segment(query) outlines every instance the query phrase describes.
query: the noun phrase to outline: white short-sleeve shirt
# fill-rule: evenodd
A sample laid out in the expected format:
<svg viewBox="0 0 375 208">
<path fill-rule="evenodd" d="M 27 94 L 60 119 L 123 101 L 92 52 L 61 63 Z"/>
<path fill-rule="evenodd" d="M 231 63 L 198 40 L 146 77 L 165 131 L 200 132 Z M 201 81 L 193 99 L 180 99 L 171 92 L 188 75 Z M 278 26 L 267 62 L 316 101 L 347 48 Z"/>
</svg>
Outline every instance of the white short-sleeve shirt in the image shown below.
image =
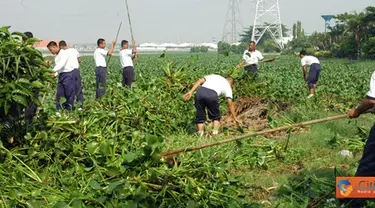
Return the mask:
<svg viewBox="0 0 375 208">
<path fill-rule="evenodd" d="M 256 50 L 252 52 L 251 52 L 248 50 L 246 50 L 243 55 L 243 59 L 246 63 L 248 65 L 254 64 L 258 65 L 259 61 L 263 59 L 264 59 L 264 58 L 261 53 L 260 51 Z"/>
<path fill-rule="evenodd" d="M 100 48 L 97 48 L 94 53 L 94 58 L 96 66 L 97 67 L 106 67 L 106 56 L 108 55 L 108 51 L 104 49 Z"/>
<path fill-rule="evenodd" d="M 370 88 L 368 93 L 367 94 L 368 97 L 373 98 L 375 99 L 375 72 L 373 72 L 373 73 L 370 80 Z"/>
<path fill-rule="evenodd" d="M 228 98 L 229 98 L 233 99 L 232 90 L 232 89 L 228 81 L 223 77 L 219 75 L 211 74 L 213 75 L 208 75 L 204 77 L 205 79 L 205 81 L 203 85 L 201 86 L 212 90 L 213 90 L 219 95 L 217 96 L 224 95 Z"/>
<path fill-rule="evenodd" d="M 77 70 L 79 67 L 78 57 L 79 58 L 80 58 L 80 54 L 79 54 L 78 50 L 77 50 L 73 48 L 69 48 L 65 50 L 69 51 L 68 52 L 72 54 L 72 56 L 76 57 L 77 61 L 74 66 Z"/>
<path fill-rule="evenodd" d="M 57 73 L 57 74 L 69 72 L 73 71 L 75 68 L 76 64 L 78 61 L 74 54 L 67 50 L 64 50 L 60 49 L 58 54 L 55 57 L 55 66 L 53 69 L 53 71 Z"/>
<path fill-rule="evenodd" d="M 301 64 L 302 66 L 306 66 L 306 65 L 310 66 L 315 63 L 318 64 L 320 64 L 320 62 L 316 57 L 312 56 L 304 56 L 301 60 Z"/>
<path fill-rule="evenodd" d="M 133 54 L 131 49 L 124 49 L 120 51 L 120 60 L 122 67 L 122 68 L 129 67 L 129 66 L 133 67 L 133 62 L 132 58 Z"/>
</svg>

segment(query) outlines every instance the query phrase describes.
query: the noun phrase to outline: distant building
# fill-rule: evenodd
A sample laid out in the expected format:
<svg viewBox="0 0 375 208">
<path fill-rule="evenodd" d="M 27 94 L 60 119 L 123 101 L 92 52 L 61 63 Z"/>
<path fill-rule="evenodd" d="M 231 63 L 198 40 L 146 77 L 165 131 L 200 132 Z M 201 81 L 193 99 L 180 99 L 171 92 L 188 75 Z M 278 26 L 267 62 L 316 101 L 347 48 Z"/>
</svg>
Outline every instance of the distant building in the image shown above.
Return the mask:
<svg viewBox="0 0 375 208">
<path fill-rule="evenodd" d="M 53 41 L 51 40 L 43 40 L 40 42 L 38 42 L 34 44 L 35 49 L 36 48 L 41 48 L 39 49 L 43 48 L 46 48 L 49 42 Z M 60 41 L 60 40 L 52 40 L 55 41 L 58 45 Z"/>
<path fill-rule="evenodd" d="M 285 45 L 289 42 L 293 40 L 293 37 L 289 36 L 291 37 L 283 37 L 281 41 L 281 43 Z"/>
<path fill-rule="evenodd" d="M 219 46 L 215 43 L 211 43 L 213 42 L 209 43 L 180 43 L 182 44 L 166 43 L 159 44 L 153 43 L 144 43 L 139 45 L 138 48 L 139 51 L 162 51 L 168 49 L 172 50 L 179 51 L 179 50 L 184 51 L 193 47 L 198 47 L 203 46 L 207 47 L 211 49 L 217 49 L 218 47 Z"/>
</svg>

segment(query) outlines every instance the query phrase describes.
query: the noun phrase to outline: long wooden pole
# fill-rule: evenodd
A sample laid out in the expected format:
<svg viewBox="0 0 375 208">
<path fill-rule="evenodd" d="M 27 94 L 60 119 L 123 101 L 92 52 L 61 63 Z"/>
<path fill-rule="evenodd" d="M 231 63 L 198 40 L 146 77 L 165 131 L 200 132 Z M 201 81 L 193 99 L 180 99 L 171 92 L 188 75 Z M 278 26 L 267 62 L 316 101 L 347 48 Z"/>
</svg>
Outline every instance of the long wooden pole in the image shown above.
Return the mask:
<svg viewBox="0 0 375 208">
<path fill-rule="evenodd" d="M 117 42 L 120 31 L 121 29 L 122 23 L 121 21 L 116 35 L 115 41 L 116 39 L 116 43 Z M 112 56 L 110 56 L 108 60 L 107 66 L 108 66 L 109 69 L 109 64 Z"/>
<path fill-rule="evenodd" d="M 131 19 L 130 12 L 128 4 L 128 2 L 129 1 L 125 0 L 126 7 L 128 16 L 128 22 L 129 22 L 131 37 L 133 43 L 134 39 L 132 24 Z M 135 56 L 135 60 L 138 65 L 138 53 L 136 53 Z"/>
<path fill-rule="evenodd" d="M 223 144 L 248 138 L 251 137 L 262 135 L 275 132 L 287 130 L 291 128 L 301 127 L 304 126 L 319 123 L 330 121 L 343 119 L 348 118 L 348 117 L 347 113 L 343 115 L 328 117 L 323 119 L 320 119 L 304 122 L 299 123 L 281 127 L 253 133 L 245 134 L 245 135 L 230 139 L 223 140 L 221 141 L 208 144 L 201 145 L 199 146 L 186 148 L 164 152 L 160 153 L 160 156 L 166 156 L 178 154 L 184 152 L 186 152 L 198 150 L 206 148 Z"/>
<path fill-rule="evenodd" d="M 128 18 L 130 29 L 131 37 L 133 41 L 134 39 L 133 33 L 131 20 L 130 16 L 130 12 L 128 4 L 128 2 L 129 1 L 125 0 L 125 2 L 127 10 Z"/>
</svg>

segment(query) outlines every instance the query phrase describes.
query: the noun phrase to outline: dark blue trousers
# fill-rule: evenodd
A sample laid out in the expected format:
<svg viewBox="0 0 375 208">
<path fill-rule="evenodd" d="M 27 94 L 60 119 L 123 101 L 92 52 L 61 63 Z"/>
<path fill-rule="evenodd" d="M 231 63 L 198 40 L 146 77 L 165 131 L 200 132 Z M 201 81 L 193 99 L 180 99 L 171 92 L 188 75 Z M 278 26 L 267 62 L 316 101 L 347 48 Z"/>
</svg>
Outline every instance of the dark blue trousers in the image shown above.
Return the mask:
<svg viewBox="0 0 375 208">
<path fill-rule="evenodd" d="M 58 111 L 62 108 L 60 104 L 60 101 L 61 97 L 65 97 L 67 102 L 63 103 L 63 108 L 68 110 L 68 111 L 72 110 L 74 106 L 74 102 L 75 86 L 74 72 L 72 71 L 73 72 L 68 72 L 60 73 L 59 76 L 57 91 L 56 100 L 56 108 Z"/>
<path fill-rule="evenodd" d="M 106 91 L 107 81 L 107 68 L 105 67 L 96 67 L 96 98 L 98 98 L 104 95 L 105 95 Z"/>
<path fill-rule="evenodd" d="M 206 107 L 207 109 L 209 118 L 214 121 L 220 121 L 221 118 L 219 101 L 217 93 L 213 90 L 204 87 L 200 87 L 197 91 L 195 95 L 196 118 L 196 123 L 199 124 L 204 123 L 206 120 Z"/>
<path fill-rule="evenodd" d="M 320 64 L 313 63 L 310 67 L 308 78 L 308 83 L 309 89 L 315 88 L 314 87 L 314 86 L 317 82 L 319 80 L 321 68 Z"/>
<path fill-rule="evenodd" d="M 135 77 L 134 68 L 132 66 L 128 66 L 128 67 L 123 68 L 123 78 L 122 85 L 124 86 L 128 86 L 130 89 L 131 87 Z"/>
<path fill-rule="evenodd" d="M 75 91 L 76 101 L 80 103 L 80 107 L 83 107 L 84 98 L 82 88 L 82 83 L 79 69 L 74 69 L 73 74 L 74 72 L 75 86 Z"/>
<path fill-rule="evenodd" d="M 364 148 L 363 154 L 358 167 L 356 174 L 356 176 L 368 176 L 375 177 L 375 125 L 374 125 L 371 130 L 368 138 Z"/>
<path fill-rule="evenodd" d="M 360 177 L 375 177 L 375 125 L 374 125 L 371 130 L 368 138 L 364 148 L 363 154 L 356 172 L 355 176 Z M 347 204 L 351 203 L 349 207 L 354 208 L 359 208 L 363 207 L 368 199 L 352 199 L 348 198 L 343 200 L 345 204 Z"/>
<path fill-rule="evenodd" d="M 258 68 L 256 64 L 254 64 L 252 65 L 246 66 L 245 69 L 248 73 L 257 73 Z"/>
</svg>

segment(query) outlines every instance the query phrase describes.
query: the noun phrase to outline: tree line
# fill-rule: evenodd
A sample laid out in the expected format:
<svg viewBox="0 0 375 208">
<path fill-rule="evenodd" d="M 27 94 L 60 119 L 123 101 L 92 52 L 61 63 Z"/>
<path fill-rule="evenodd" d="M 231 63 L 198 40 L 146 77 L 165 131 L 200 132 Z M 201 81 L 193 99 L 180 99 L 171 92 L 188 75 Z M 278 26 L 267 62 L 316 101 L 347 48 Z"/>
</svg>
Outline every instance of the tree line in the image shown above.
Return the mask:
<svg viewBox="0 0 375 208">
<path fill-rule="evenodd" d="M 292 30 L 293 39 L 287 43 L 282 51 L 277 46 L 273 41 L 271 35 L 266 32 L 261 40 L 257 44 L 257 49 L 266 52 L 281 52 L 284 54 L 289 54 L 297 52 L 303 49 L 307 50 L 308 53 L 318 56 L 356 59 L 363 58 L 375 59 L 375 7 L 369 6 L 364 11 L 339 14 L 334 17 L 336 23 L 333 27 L 329 27 L 329 32 L 314 32 L 310 35 L 306 35 L 300 21 L 294 24 Z M 240 54 L 247 48 L 247 44 L 251 39 L 253 27 L 251 26 L 244 30 L 244 31 L 241 35 L 240 45 L 231 45 L 223 42 L 219 42 L 218 51 L 221 54 L 226 54 L 233 53 Z M 282 24 L 283 36 L 287 37 L 290 30 L 284 25 Z"/>
</svg>

